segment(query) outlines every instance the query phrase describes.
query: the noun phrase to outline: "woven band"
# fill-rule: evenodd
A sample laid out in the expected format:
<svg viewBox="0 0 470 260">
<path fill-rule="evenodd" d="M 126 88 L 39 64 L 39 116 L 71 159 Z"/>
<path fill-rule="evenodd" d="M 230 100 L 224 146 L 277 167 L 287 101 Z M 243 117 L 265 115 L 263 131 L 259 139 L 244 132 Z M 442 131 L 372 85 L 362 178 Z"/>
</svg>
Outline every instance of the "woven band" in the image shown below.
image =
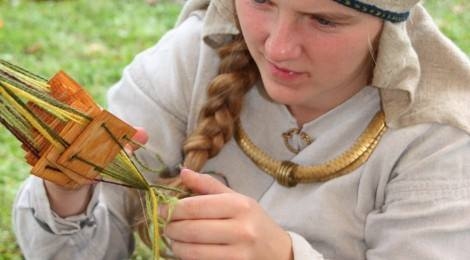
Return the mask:
<svg viewBox="0 0 470 260">
<path fill-rule="evenodd" d="M 385 10 L 382 9 L 376 6 L 368 4 L 355 0 L 333 0 L 348 7 L 353 8 L 361 12 L 369 14 L 394 23 L 402 22 L 406 20 L 409 16 L 409 12 L 393 12 Z"/>
</svg>

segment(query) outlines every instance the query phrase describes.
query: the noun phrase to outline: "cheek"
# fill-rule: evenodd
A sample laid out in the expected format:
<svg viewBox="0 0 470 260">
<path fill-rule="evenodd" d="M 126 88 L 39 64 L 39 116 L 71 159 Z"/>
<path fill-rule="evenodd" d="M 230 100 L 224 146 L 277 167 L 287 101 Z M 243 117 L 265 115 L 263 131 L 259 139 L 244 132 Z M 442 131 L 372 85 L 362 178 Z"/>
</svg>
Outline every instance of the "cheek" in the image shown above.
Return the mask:
<svg viewBox="0 0 470 260">
<path fill-rule="evenodd" d="M 338 55 L 341 55 L 341 57 L 336 57 L 341 59 L 343 63 L 347 64 L 350 66 L 362 66 L 368 61 L 372 61 L 372 57 L 374 54 L 374 43 L 378 38 L 380 34 L 381 25 L 382 24 L 378 23 L 364 29 L 364 26 L 353 28 L 345 34 L 344 32 L 342 39 L 336 42 L 336 48 L 338 51 Z"/>
<path fill-rule="evenodd" d="M 322 70 L 334 71 L 338 72 L 343 71 L 356 70 L 358 66 L 362 65 L 364 61 L 369 55 L 368 41 L 360 37 L 339 37 L 333 38 L 331 37 L 327 38 L 323 37 L 321 38 L 317 37 L 308 48 L 308 52 L 311 60 L 316 64 L 321 64 Z"/>
<path fill-rule="evenodd" d="M 268 34 L 267 23 L 268 15 L 265 13 L 255 9 L 251 7 L 249 1 L 241 0 L 236 2 L 237 14 L 243 36 L 250 50 L 257 47 L 262 44 L 266 38 Z"/>
<path fill-rule="evenodd" d="M 371 60 L 372 54 L 371 45 L 368 40 L 367 36 L 363 36 L 365 37 L 349 40 L 355 44 L 349 44 L 345 49 L 343 46 L 343 50 L 346 49 L 346 51 L 343 51 L 344 58 L 343 62 L 347 63 L 349 65 L 354 68 L 360 66 L 366 65 L 365 62 Z"/>
</svg>

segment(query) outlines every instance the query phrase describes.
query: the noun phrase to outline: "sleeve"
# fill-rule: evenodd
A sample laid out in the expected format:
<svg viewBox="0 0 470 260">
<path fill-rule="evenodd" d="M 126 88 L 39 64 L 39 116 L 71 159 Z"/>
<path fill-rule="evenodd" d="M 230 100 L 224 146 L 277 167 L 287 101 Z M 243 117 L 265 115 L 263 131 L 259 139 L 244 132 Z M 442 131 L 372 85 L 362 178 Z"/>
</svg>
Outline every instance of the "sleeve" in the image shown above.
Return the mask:
<svg viewBox="0 0 470 260">
<path fill-rule="evenodd" d="M 191 16 L 175 30 L 171 31 L 164 36 L 156 46 L 141 53 L 134 60 L 125 70 L 122 78 L 108 93 L 108 106 L 111 112 L 132 125 L 142 127 L 148 132 L 150 139 L 145 146 L 146 150 L 137 152 L 144 163 L 153 168 L 157 168 L 160 166 L 155 164 L 155 155 L 160 156 L 167 166 L 173 167 L 181 163 L 182 157 L 181 146 L 187 135 L 191 106 L 191 102 L 200 102 L 199 98 L 193 97 L 193 86 L 197 71 L 199 56 L 199 51 L 202 40 L 201 36 L 202 20 L 198 15 Z"/>
<path fill-rule="evenodd" d="M 65 218 L 61 218 L 51 210 L 42 179 L 31 175 L 25 182 L 17 195 L 13 210 L 13 227 L 20 247 L 26 259 L 123 259 L 129 257 L 134 247 L 132 232 L 124 215 L 125 210 L 116 210 L 125 198 L 126 194 L 124 191 L 118 192 L 111 190 L 115 187 L 104 187 L 100 184 L 95 186 L 91 200 L 85 212 L 79 215 Z M 105 199 L 110 195 L 115 197 L 109 200 Z"/>
<path fill-rule="evenodd" d="M 396 165 L 385 191 L 385 201 L 382 206 L 368 215 L 365 230 L 365 240 L 368 247 L 367 259 L 449 259 L 460 260 L 469 259 L 470 253 L 470 136 L 462 131 L 449 127 L 436 124 L 422 136 L 409 145 Z"/>
</svg>

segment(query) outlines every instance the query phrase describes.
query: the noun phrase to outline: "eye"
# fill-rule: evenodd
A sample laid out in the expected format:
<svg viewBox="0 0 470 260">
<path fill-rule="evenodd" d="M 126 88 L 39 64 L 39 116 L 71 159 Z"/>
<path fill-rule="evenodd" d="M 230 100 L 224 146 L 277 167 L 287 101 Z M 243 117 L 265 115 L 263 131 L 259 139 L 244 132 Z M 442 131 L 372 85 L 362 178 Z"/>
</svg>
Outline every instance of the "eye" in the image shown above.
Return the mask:
<svg viewBox="0 0 470 260">
<path fill-rule="evenodd" d="M 333 22 L 324 18 L 320 17 L 312 17 L 313 21 L 314 20 L 320 25 L 324 27 L 335 27 L 336 25 L 337 24 Z"/>
<path fill-rule="evenodd" d="M 271 1 L 267 0 L 253 0 L 254 2 L 258 4 L 263 4 L 268 3 Z"/>
</svg>

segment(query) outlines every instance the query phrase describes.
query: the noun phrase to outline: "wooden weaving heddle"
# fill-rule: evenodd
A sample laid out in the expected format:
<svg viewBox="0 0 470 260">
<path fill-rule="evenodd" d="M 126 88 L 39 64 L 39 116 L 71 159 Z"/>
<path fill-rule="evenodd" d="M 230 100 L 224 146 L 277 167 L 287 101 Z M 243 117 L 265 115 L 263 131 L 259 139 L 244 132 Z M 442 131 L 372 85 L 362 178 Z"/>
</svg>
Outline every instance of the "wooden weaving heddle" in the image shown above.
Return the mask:
<svg viewBox="0 0 470 260">
<path fill-rule="evenodd" d="M 93 118 L 87 125 L 81 125 L 72 121 L 66 123 L 62 123 L 57 119 L 51 118 L 47 112 L 43 111 L 38 111 L 38 115 L 45 121 L 50 123 L 53 128 L 59 130 L 59 135 L 71 146 L 65 147 L 44 146 L 45 150 L 39 152 L 40 158 L 38 159 L 33 153 L 28 152 L 27 157 L 27 161 L 33 163 L 32 173 L 42 178 L 73 188 L 80 182 L 80 177 L 77 178 L 77 174 L 90 180 L 94 180 L 100 174 L 100 170 L 105 169 L 107 165 L 111 162 L 135 133 L 137 131 L 113 115 L 105 110 L 101 109 L 95 104 L 91 98 L 80 86 L 63 72 L 59 72 L 48 82 L 52 88 L 52 96 L 78 110 L 83 112 Z M 43 137 L 38 136 L 42 142 L 46 143 Z"/>
<path fill-rule="evenodd" d="M 97 105 L 86 91 L 78 84 L 63 72 L 61 71 L 48 81 L 50 88 L 50 96 L 81 113 L 84 120 L 63 120 L 32 101 L 28 101 L 23 108 L 23 112 L 32 114 L 34 119 L 30 123 L 35 129 L 30 137 L 26 138 L 23 133 L 19 132 L 7 122 L 3 122 L 23 143 L 22 147 L 26 152 L 26 160 L 32 167 L 31 173 L 45 179 L 69 188 L 76 188 L 83 183 L 83 179 L 94 181 L 122 149 L 122 148 L 137 131 L 130 126 Z M 14 97 L 14 92 L 2 83 L 0 92 L 6 100 L 14 100 L 18 105 L 18 97 Z M 22 79 L 10 74 L 5 73 L 11 84 L 13 80 L 24 83 Z M 36 128 L 40 126 L 48 131 L 46 135 Z M 32 139 L 32 143 L 25 140 Z"/>
</svg>

